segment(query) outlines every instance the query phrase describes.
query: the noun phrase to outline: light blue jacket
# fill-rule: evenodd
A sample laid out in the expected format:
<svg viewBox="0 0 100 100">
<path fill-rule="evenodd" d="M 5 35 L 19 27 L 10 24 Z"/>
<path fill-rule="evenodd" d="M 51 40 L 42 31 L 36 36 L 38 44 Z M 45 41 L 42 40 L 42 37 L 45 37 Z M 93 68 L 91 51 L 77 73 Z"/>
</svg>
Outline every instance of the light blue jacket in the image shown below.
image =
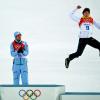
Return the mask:
<svg viewBox="0 0 100 100">
<path fill-rule="evenodd" d="M 18 52 L 14 50 L 13 45 L 11 42 L 10 48 L 10 52 L 12 57 L 14 57 L 14 62 L 12 63 L 20 65 L 21 64 L 25 64 L 27 61 L 26 57 L 29 53 L 29 49 L 27 44 L 28 43 L 24 42 L 25 46 L 23 53 L 18 53 Z"/>
</svg>

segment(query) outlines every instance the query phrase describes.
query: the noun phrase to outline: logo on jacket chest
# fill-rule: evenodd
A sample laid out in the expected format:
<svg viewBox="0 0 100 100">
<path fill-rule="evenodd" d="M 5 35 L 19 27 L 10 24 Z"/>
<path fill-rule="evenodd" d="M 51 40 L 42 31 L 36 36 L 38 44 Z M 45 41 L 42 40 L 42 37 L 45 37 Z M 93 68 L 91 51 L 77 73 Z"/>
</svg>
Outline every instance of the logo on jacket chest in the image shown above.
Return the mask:
<svg viewBox="0 0 100 100">
<path fill-rule="evenodd" d="M 24 49 L 25 45 L 23 42 L 19 43 L 18 44 L 15 40 L 13 43 L 14 50 L 17 50 L 21 48 L 22 49 Z"/>
</svg>

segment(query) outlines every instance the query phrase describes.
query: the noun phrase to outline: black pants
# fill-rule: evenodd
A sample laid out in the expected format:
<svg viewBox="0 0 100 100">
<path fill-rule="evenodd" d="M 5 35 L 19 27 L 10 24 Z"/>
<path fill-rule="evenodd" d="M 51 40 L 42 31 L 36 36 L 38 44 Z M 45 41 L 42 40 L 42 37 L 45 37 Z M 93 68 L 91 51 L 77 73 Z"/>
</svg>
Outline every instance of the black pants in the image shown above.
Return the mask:
<svg viewBox="0 0 100 100">
<path fill-rule="evenodd" d="M 100 52 L 100 42 L 95 39 L 91 37 L 89 38 L 80 38 L 79 41 L 78 47 L 76 52 L 69 55 L 69 59 L 72 60 L 75 58 L 76 58 L 82 55 L 83 52 L 87 44 L 88 45 L 89 45 L 99 50 Z"/>
</svg>

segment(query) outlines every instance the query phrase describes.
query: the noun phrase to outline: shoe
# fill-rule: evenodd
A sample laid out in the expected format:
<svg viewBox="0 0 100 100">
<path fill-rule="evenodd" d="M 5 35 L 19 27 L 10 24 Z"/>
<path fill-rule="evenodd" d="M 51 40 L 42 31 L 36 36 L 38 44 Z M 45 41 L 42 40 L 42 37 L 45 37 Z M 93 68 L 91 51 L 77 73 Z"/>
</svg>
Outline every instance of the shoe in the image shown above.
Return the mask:
<svg viewBox="0 0 100 100">
<path fill-rule="evenodd" d="M 70 59 L 68 58 L 65 59 L 65 64 L 66 68 L 69 68 Z"/>
</svg>

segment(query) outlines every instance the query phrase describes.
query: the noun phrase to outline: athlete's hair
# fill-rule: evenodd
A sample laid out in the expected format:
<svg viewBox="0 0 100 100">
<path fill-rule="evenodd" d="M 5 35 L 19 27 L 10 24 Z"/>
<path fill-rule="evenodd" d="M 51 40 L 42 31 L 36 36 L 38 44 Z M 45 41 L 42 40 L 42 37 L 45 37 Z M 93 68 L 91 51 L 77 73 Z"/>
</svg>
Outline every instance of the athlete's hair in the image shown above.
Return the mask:
<svg viewBox="0 0 100 100">
<path fill-rule="evenodd" d="M 85 8 L 82 13 L 84 14 L 87 10 L 90 14 L 90 9 L 89 8 Z"/>
</svg>

